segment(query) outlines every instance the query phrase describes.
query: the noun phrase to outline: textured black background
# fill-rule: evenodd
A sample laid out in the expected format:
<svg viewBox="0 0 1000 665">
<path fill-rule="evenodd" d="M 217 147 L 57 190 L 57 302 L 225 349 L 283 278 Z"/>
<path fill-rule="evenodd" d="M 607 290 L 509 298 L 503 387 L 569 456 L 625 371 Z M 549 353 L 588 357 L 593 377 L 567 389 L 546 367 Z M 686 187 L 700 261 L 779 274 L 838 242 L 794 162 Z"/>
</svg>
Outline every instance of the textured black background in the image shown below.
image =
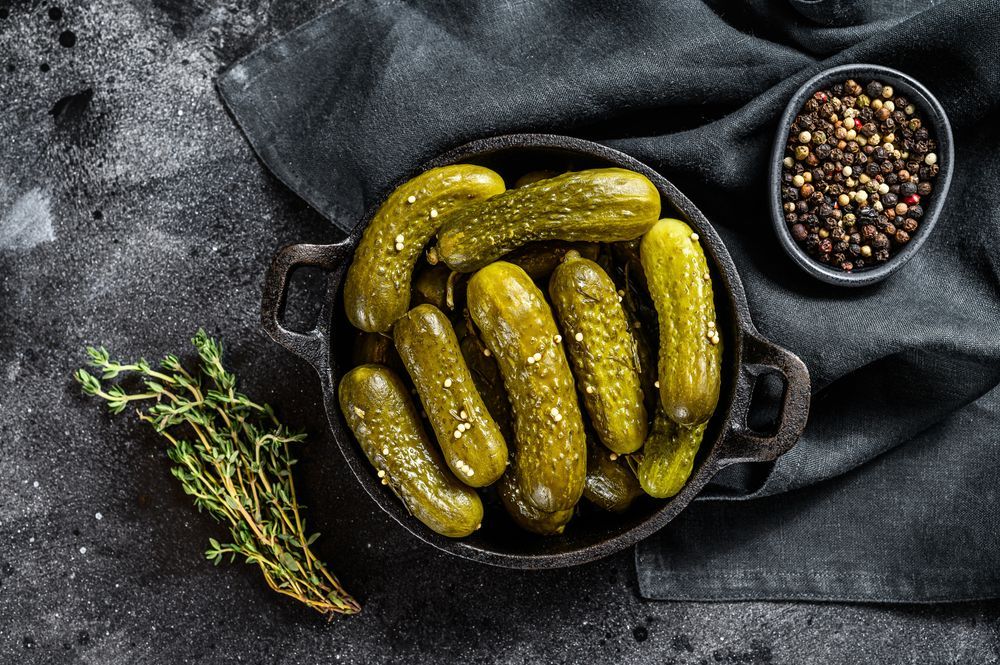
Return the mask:
<svg viewBox="0 0 1000 665">
<path fill-rule="evenodd" d="M 316 383 L 307 368 L 266 340 L 257 328 L 260 276 L 273 250 L 289 241 L 330 241 L 330 226 L 265 173 L 220 104 L 211 81 L 224 65 L 325 9 L 318 0 L 234 2 L 113 1 L 87 4 L 0 3 L 0 663 L 389 662 L 519 662 L 796 663 L 866 662 L 989 663 L 1000 659 L 1000 613 L 995 603 L 908 607 L 786 603 L 646 603 L 637 597 L 631 552 L 577 569 L 539 573 L 513 572 L 483 567 L 435 553 L 379 513 L 342 466 L 327 436 Z M 227 340 L 227 360 L 242 376 L 244 388 L 311 433 L 299 470 L 312 527 L 324 533 L 319 545 L 324 558 L 366 605 L 363 615 L 330 623 L 267 590 L 255 569 L 241 565 L 213 568 L 200 558 L 209 538 L 221 530 L 194 511 L 170 475 L 160 440 L 129 417 L 108 418 L 95 402 L 82 399 L 69 377 L 87 343 L 104 343 L 123 357 L 180 351 L 199 324 Z"/>
</svg>

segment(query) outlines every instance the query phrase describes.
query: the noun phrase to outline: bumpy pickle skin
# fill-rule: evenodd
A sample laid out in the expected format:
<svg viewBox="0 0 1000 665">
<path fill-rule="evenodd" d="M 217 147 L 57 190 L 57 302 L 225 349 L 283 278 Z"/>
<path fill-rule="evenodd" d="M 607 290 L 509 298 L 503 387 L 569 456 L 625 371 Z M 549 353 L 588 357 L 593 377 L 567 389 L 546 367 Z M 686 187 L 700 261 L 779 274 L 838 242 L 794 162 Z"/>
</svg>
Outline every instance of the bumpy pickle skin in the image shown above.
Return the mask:
<svg viewBox="0 0 1000 665">
<path fill-rule="evenodd" d="M 684 486 L 691 474 L 694 460 L 702 441 L 706 427 L 704 423 L 690 427 L 676 424 L 661 410 L 657 411 L 651 431 L 644 446 L 642 456 L 637 472 L 639 483 L 645 492 L 654 498 L 668 498 L 677 494 Z"/>
<path fill-rule="evenodd" d="M 521 268 L 507 262 L 496 262 L 480 270 L 470 280 L 468 290 L 468 308 L 485 344 L 497 361 L 512 409 L 515 433 L 516 479 L 526 500 L 541 511 L 552 512 L 571 509 L 582 495 L 586 470 L 586 447 L 582 416 L 578 403 L 573 379 L 552 313 L 541 292 Z"/>
<path fill-rule="evenodd" d="M 707 422 L 713 414 L 719 399 L 721 380 L 722 343 L 716 317 L 712 284 L 706 258 L 696 233 L 684 222 L 674 219 L 662 219 L 641 239 L 640 256 L 650 295 L 657 312 L 659 331 L 658 375 L 661 405 L 671 419 L 678 424 L 692 426 Z"/>
<path fill-rule="evenodd" d="M 541 511 L 525 499 L 521 491 L 517 480 L 515 467 L 511 467 L 500 480 L 498 487 L 501 501 L 507 513 L 518 526 L 525 530 L 539 535 L 548 536 L 561 534 L 574 514 L 574 509 L 551 512 Z"/>
<path fill-rule="evenodd" d="M 498 480 L 506 469 L 508 454 L 507 446 L 500 429 L 494 421 L 476 387 L 449 319 L 436 306 L 425 304 L 413 308 L 396 322 L 393 333 L 397 350 L 407 370 L 434 431 L 443 456 L 450 469 L 462 482 L 473 487 L 484 487 Z"/>
<path fill-rule="evenodd" d="M 471 272 L 530 242 L 552 240 L 610 242 L 634 239 L 646 232 L 657 220 L 660 210 L 660 195 L 650 181 L 640 174 L 620 168 L 605 168 L 568 173 L 511 190 L 487 200 L 474 202 L 447 215 L 438 233 L 435 254 L 455 271 Z"/>
<path fill-rule="evenodd" d="M 629 466 L 626 457 L 620 457 L 611 453 L 595 440 L 588 439 L 588 459 L 586 483 L 583 498 L 605 511 L 619 513 L 628 509 L 637 497 L 643 494 L 639 481 Z"/>
<path fill-rule="evenodd" d="M 435 532 L 450 537 L 465 537 L 480 527 L 483 515 L 483 506 L 475 490 L 459 482 L 446 467 L 424 429 L 414 404 L 401 379 L 388 368 L 373 364 L 356 367 L 343 377 L 338 388 L 338 397 L 343 415 L 366 456 L 379 473 L 382 479 L 400 498 L 411 514 Z"/>
<path fill-rule="evenodd" d="M 471 165 L 454 165 L 429 170 L 397 188 L 380 208 L 364 232 L 346 276 L 344 290 L 345 309 L 349 320 L 356 327 L 367 332 L 384 332 L 409 309 L 412 276 L 416 262 L 448 213 L 474 202 L 492 197 L 505 190 L 504 181 L 497 173 L 483 167 Z"/>
<path fill-rule="evenodd" d="M 609 449 L 620 454 L 630 453 L 641 448 L 647 433 L 647 417 L 634 340 L 629 330 L 629 324 L 614 283 L 600 266 L 574 252 L 569 252 L 553 274 L 549 284 L 549 292 L 586 410 L 601 442 Z"/>
<path fill-rule="evenodd" d="M 500 371 L 494 358 L 480 338 L 469 318 L 465 316 L 460 324 L 456 326 L 456 333 L 459 338 L 459 344 L 475 385 L 488 411 L 498 425 L 509 448 L 514 439 L 512 414 Z"/>
</svg>

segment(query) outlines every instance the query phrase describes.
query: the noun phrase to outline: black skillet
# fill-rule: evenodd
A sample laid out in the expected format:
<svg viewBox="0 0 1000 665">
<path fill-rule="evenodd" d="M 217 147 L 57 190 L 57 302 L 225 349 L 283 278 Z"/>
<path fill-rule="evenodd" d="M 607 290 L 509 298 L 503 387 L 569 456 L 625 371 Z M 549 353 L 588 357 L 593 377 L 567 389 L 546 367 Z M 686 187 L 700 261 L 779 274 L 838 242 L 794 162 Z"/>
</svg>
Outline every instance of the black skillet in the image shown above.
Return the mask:
<svg viewBox="0 0 1000 665">
<path fill-rule="evenodd" d="M 348 359 L 353 331 L 344 314 L 341 290 L 344 276 L 359 240 L 379 205 L 374 205 L 345 241 L 329 245 L 296 244 L 280 249 L 266 275 L 262 303 L 262 326 L 268 334 L 286 349 L 309 362 L 319 375 L 328 419 L 335 440 L 355 477 L 379 506 L 419 539 L 451 554 L 497 566 L 529 569 L 567 567 L 598 559 L 619 551 L 658 531 L 684 509 L 720 470 L 735 463 L 772 461 L 790 449 L 805 428 L 810 398 L 810 382 L 806 367 L 798 357 L 761 337 L 751 320 L 741 279 L 721 239 L 702 213 L 678 189 L 652 169 L 621 152 L 588 141 L 556 135 L 521 134 L 501 136 L 475 141 L 450 151 L 400 178 L 400 183 L 429 168 L 456 163 L 475 163 L 497 170 L 509 183 L 525 172 L 542 169 L 560 170 L 615 166 L 637 171 L 652 180 L 662 196 L 663 215 L 684 218 L 698 233 L 709 260 L 715 290 L 718 321 L 725 347 L 722 392 L 718 408 L 709 426 L 692 475 L 684 489 L 672 499 L 659 501 L 643 496 L 624 515 L 604 515 L 595 509 L 576 517 L 561 536 L 544 538 L 519 531 L 497 506 L 488 505 L 482 529 L 460 541 L 437 535 L 410 515 L 396 496 L 381 483 L 340 415 L 336 390 L 341 375 L 351 367 Z M 318 267 L 328 272 L 326 299 L 315 329 L 305 333 L 288 330 L 282 322 L 290 272 L 301 266 Z M 781 376 L 784 387 L 772 432 L 756 432 L 747 425 L 754 383 L 764 373 Z"/>
</svg>

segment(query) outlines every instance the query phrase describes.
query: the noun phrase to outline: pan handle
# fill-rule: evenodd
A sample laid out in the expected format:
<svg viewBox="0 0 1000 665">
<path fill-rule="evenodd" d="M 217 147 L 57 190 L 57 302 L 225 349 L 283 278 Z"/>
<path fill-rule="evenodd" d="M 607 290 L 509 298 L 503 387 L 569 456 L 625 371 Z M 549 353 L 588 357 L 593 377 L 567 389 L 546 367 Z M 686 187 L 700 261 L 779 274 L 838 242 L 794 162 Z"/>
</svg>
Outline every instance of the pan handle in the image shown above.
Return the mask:
<svg viewBox="0 0 1000 665">
<path fill-rule="evenodd" d="M 335 291 L 332 281 L 332 275 L 328 275 L 328 285 L 325 299 L 314 329 L 307 332 L 299 332 L 288 329 L 283 324 L 290 275 L 298 267 L 307 266 L 320 268 L 329 273 L 334 272 L 343 262 L 349 251 L 348 241 L 329 245 L 297 244 L 285 246 L 276 254 L 265 276 L 261 306 L 261 324 L 266 333 L 276 342 L 292 353 L 309 362 L 322 376 L 329 365 L 329 326 Z"/>
<path fill-rule="evenodd" d="M 806 425 L 811 395 L 808 368 L 795 354 L 760 337 L 754 332 L 745 332 L 742 338 L 741 365 L 736 383 L 730 429 L 725 432 L 718 460 L 719 468 L 737 463 L 773 461 L 789 450 L 799 438 Z M 747 424 L 750 413 L 753 390 L 758 377 L 775 372 L 784 380 L 784 389 L 774 433 L 765 434 L 751 430 Z"/>
</svg>

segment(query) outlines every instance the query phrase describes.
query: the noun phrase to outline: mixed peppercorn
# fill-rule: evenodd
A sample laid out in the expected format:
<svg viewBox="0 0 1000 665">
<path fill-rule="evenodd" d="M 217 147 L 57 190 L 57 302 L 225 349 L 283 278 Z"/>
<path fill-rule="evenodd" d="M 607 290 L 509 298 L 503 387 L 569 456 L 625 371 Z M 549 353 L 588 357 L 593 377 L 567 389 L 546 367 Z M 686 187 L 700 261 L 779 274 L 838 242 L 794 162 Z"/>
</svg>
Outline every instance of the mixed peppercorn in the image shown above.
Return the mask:
<svg viewBox="0 0 1000 665">
<path fill-rule="evenodd" d="M 928 197 L 932 194 L 939 169 L 936 142 L 912 102 L 879 81 L 870 81 L 863 87 L 852 79 L 815 92 L 791 125 L 783 161 L 781 196 L 785 220 L 791 236 L 816 261 L 847 271 L 871 267 L 886 262 L 918 233 Z"/>
</svg>

